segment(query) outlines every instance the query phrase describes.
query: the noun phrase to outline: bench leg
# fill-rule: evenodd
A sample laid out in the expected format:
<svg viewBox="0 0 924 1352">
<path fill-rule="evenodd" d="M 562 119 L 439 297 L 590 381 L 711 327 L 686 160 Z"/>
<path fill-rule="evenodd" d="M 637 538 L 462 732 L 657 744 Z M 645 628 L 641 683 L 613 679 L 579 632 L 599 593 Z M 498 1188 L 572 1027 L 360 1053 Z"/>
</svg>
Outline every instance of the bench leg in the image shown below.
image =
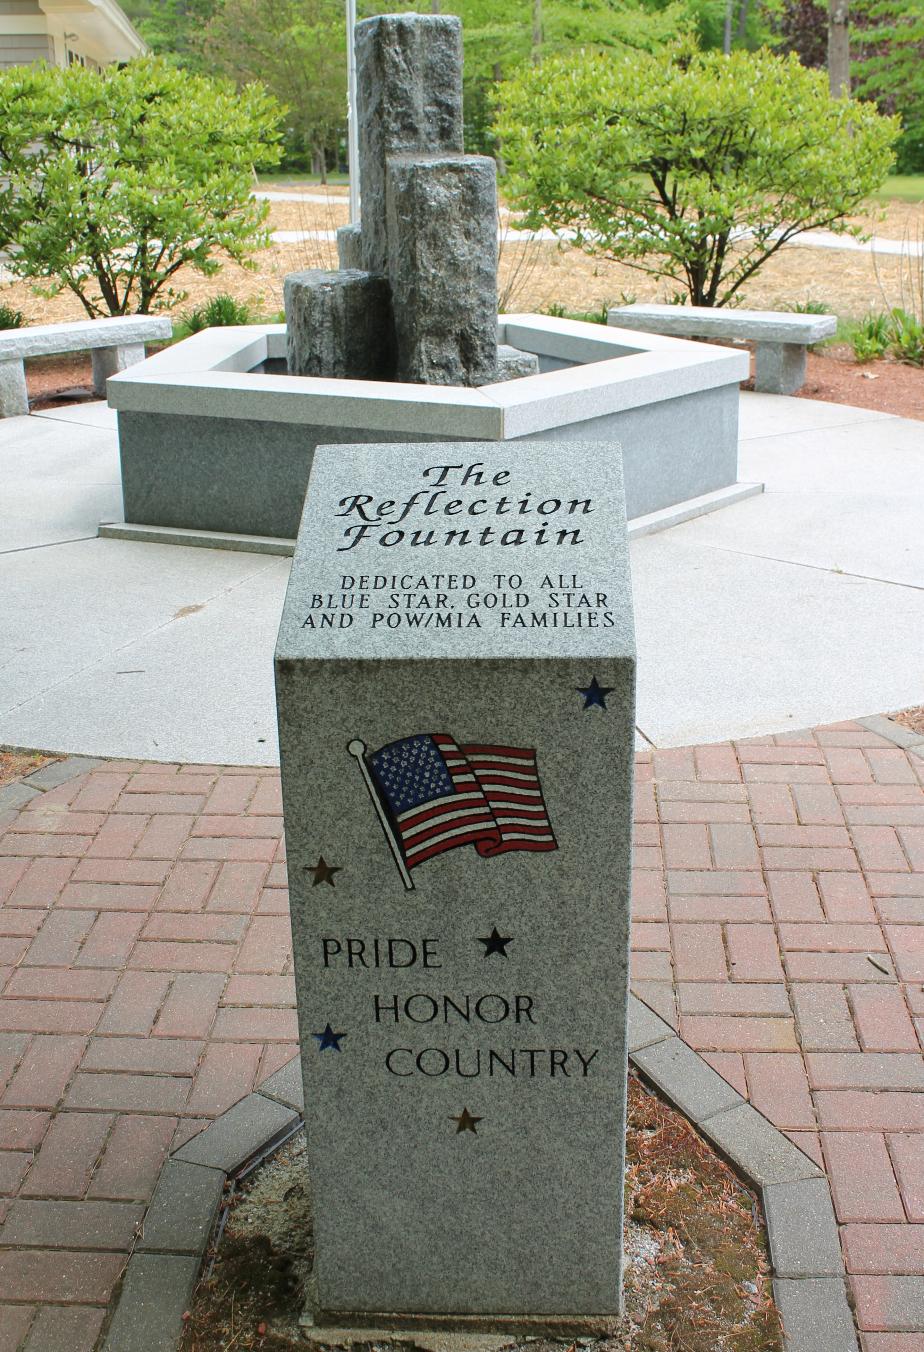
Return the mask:
<svg viewBox="0 0 924 1352">
<path fill-rule="evenodd" d="M 806 349 L 804 345 L 781 343 L 758 343 L 756 349 L 755 391 L 789 395 L 798 391 L 804 383 L 806 374 Z"/>
<path fill-rule="evenodd" d="M 106 397 L 106 382 L 108 378 L 129 367 L 139 363 L 145 359 L 145 349 L 143 344 L 130 344 L 116 347 L 93 349 L 92 354 L 93 391 L 101 397 Z"/>
<path fill-rule="evenodd" d="M 23 360 L 19 359 L 8 361 L 0 361 L 0 418 L 28 415 L 29 407 Z"/>
</svg>

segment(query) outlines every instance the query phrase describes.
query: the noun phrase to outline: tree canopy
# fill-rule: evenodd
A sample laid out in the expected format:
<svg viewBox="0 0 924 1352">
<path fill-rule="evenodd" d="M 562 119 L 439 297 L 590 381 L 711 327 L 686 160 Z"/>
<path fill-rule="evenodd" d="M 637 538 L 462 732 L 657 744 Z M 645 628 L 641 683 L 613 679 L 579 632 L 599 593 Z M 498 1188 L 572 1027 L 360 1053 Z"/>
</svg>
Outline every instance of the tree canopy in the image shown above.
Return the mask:
<svg viewBox="0 0 924 1352">
<path fill-rule="evenodd" d="M 507 186 L 515 203 L 526 210 L 528 225 L 570 232 L 585 252 L 606 256 L 667 280 L 681 281 L 694 305 L 727 305 L 768 257 L 801 232 L 822 226 L 844 234 L 853 230 L 844 220 L 884 179 L 893 161 L 892 145 L 899 132 L 898 119 L 881 117 L 872 104 L 830 98 L 825 73 L 805 70 L 795 56 L 781 57 L 764 52 L 702 53 L 683 42 L 657 54 L 598 54 L 551 58 L 538 69 L 524 70 L 501 87 L 497 129 L 510 175 Z"/>
<path fill-rule="evenodd" d="M 803 65 L 824 67 L 827 57 L 828 0 L 540 0 L 440 0 L 441 12 L 459 14 L 464 24 L 465 52 L 466 136 L 469 149 L 489 152 L 494 148 L 489 100 L 494 84 L 535 60 L 587 51 L 632 50 L 655 52 L 684 34 L 693 34 L 701 50 L 720 50 L 727 39 L 733 50 L 766 47 L 796 52 Z M 190 70 L 210 72 L 216 69 L 242 85 L 259 78 L 288 108 L 286 154 L 291 167 L 322 168 L 342 161 L 345 150 L 346 98 L 344 0 L 122 0 L 154 51 Z M 900 168 L 924 168 L 924 3 L 920 0 L 851 0 L 853 92 L 876 101 L 881 111 L 901 114 L 905 129 L 899 144 Z M 427 0 L 357 0 L 359 18 L 387 10 L 430 9 Z"/>
<path fill-rule="evenodd" d="M 21 277 L 43 280 L 48 295 L 70 288 L 90 315 L 144 313 L 182 298 L 172 290 L 172 280 L 183 266 L 209 276 L 218 271 L 222 255 L 246 266 L 253 250 L 268 241 L 263 226 L 267 207 L 251 197 L 253 160 L 258 155 L 270 163 L 276 156 L 281 106 L 258 85 L 241 88 L 183 71 L 155 57 L 96 72 L 83 67 L 20 66 L 0 73 L 0 245 L 7 253 L 6 266 Z"/>
<path fill-rule="evenodd" d="M 881 107 L 901 114 L 903 131 L 898 147 L 899 170 L 909 172 L 924 170 L 924 5 L 903 0 L 862 0 L 859 13 L 863 26 L 856 39 L 857 59 L 854 65 L 855 90 L 864 97 L 874 99 Z"/>
</svg>

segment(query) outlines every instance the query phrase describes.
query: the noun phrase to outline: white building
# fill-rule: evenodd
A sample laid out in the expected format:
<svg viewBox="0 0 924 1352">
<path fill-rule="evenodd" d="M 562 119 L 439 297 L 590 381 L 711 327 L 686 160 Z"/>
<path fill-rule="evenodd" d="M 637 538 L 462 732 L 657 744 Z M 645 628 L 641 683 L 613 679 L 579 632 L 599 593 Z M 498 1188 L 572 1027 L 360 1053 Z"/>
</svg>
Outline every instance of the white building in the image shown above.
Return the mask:
<svg viewBox="0 0 924 1352">
<path fill-rule="evenodd" d="M 144 54 L 148 49 L 115 0 L 0 0 L 0 71 L 18 65 L 42 62 L 63 67 L 75 63 L 97 69 Z"/>
</svg>

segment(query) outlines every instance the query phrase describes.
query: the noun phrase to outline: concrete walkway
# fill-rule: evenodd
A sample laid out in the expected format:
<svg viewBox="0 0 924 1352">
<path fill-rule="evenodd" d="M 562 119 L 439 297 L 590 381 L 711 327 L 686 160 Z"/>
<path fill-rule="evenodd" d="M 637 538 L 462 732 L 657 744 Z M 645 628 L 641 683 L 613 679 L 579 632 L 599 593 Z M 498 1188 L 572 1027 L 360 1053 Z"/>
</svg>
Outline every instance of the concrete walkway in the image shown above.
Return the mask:
<svg viewBox="0 0 924 1352">
<path fill-rule="evenodd" d="M 813 231 L 789 241 L 782 247 L 787 249 L 800 247 L 833 250 L 841 250 L 878 255 L 903 256 L 913 260 L 920 257 L 924 249 L 920 242 L 912 240 L 898 240 L 876 236 L 863 241 L 826 231 Z M 546 243 L 574 242 L 577 233 L 572 230 L 555 231 L 550 229 L 524 230 L 509 227 L 499 232 L 499 240 Z M 276 244 L 294 244 L 308 241 L 336 243 L 337 230 L 319 229 L 281 229 L 271 232 L 270 238 Z M 746 230 L 737 233 L 733 238 L 746 239 L 754 232 Z M 776 237 L 781 232 L 773 231 L 770 238 Z"/>
<path fill-rule="evenodd" d="M 646 743 L 667 747 L 780 731 L 893 709 L 920 701 L 924 639 L 924 424 L 864 410 L 777 396 L 744 394 L 741 403 L 740 479 L 766 483 L 766 493 L 631 545 L 640 659 L 638 726 Z M 0 742 L 94 755 L 255 765 L 276 762 L 271 656 L 289 565 L 281 558 L 95 538 L 99 521 L 122 519 L 114 415 L 101 404 L 84 404 L 0 424 Z"/>
<path fill-rule="evenodd" d="M 873 235 L 863 240 L 825 230 L 811 230 L 786 243 L 786 247 L 836 249 L 882 255 L 894 255 L 915 258 L 924 253 L 924 244 L 919 240 L 910 238 L 898 239 Z M 316 193 L 279 190 L 260 190 L 250 194 L 255 200 L 274 202 L 298 202 L 329 207 L 333 204 L 346 207 L 349 202 L 345 195 L 333 196 Z M 574 240 L 577 232 L 573 230 L 554 231 L 550 229 L 524 230 L 508 227 L 499 232 L 499 238 L 553 242 L 561 240 Z M 271 238 L 278 243 L 297 243 L 308 239 L 327 242 L 336 242 L 336 229 L 302 229 L 273 231 Z M 749 229 L 740 229 L 733 232 L 732 239 L 750 238 L 754 232 Z M 498 209 L 501 217 L 508 218 L 513 214 L 503 206 Z M 771 231 L 771 238 L 779 237 L 781 230 Z"/>
<path fill-rule="evenodd" d="M 289 1060 L 297 1047 L 278 772 L 274 770 L 124 761 L 50 765 L 0 797 L 0 1352 L 92 1352 L 166 1156 Z M 901 728 L 845 725 L 638 756 L 632 985 L 723 1077 L 827 1171 L 865 1352 L 923 1352 L 924 1329 L 924 738 L 900 748 Z"/>
</svg>

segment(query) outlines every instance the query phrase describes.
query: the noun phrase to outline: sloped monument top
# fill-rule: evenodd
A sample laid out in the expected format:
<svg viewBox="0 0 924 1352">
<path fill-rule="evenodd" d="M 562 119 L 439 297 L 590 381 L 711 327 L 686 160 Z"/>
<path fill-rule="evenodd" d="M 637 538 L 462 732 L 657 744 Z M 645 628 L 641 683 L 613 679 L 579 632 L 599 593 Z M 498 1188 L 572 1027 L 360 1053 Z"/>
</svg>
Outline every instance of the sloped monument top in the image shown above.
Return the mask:
<svg viewBox="0 0 924 1352">
<path fill-rule="evenodd" d="M 613 527 L 625 510 L 619 455 L 598 445 L 539 442 L 496 443 L 421 443 L 392 446 L 360 444 L 318 449 L 314 459 L 280 636 L 280 651 L 289 656 L 393 659 L 428 656 L 491 657 L 632 654 L 633 630 L 628 587 L 613 588 L 613 577 L 629 578 L 626 538 Z"/>
</svg>

